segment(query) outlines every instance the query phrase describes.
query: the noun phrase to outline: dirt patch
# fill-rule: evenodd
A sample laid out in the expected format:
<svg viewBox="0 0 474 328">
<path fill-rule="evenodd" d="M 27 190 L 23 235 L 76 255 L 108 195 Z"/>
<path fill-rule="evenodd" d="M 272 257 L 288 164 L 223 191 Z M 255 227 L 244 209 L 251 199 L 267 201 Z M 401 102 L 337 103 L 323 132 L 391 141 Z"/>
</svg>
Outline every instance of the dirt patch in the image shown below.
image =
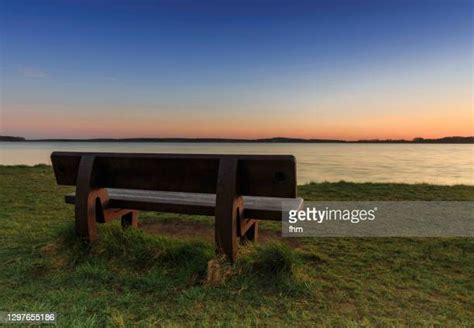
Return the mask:
<svg viewBox="0 0 474 328">
<path fill-rule="evenodd" d="M 148 233 L 165 235 L 170 236 L 176 236 L 176 238 L 188 239 L 192 239 L 197 238 L 213 241 L 214 239 L 213 229 L 208 225 L 204 223 L 199 222 L 185 221 L 175 221 L 159 222 L 153 221 L 155 222 L 148 222 L 142 223 L 138 226 Z"/>
<path fill-rule="evenodd" d="M 139 227 L 148 233 L 170 236 L 181 239 L 203 239 L 212 242 L 214 241 L 214 227 L 205 223 L 192 221 L 171 221 L 161 222 L 153 221 L 151 222 L 145 222 L 140 224 Z M 280 232 L 259 229 L 258 242 L 282 241 L 291 246 L 297 247 L 301 243 L 295 238 L 282 238 Z"/>
</svg>

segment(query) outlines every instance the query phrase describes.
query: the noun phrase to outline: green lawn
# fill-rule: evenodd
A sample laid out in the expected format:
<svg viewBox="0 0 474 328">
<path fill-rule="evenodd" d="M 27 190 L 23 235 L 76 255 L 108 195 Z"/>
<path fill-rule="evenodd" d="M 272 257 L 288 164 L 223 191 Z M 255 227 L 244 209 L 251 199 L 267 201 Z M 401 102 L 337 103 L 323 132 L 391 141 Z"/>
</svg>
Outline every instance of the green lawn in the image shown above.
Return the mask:
<svg viewBox="0 0 474 328">
<path fill-rule="evenodd" d="M 280 241 L 241 247 L 238 262 L 232 267 L 214 256 L 213 244 L 203 239 L 182 239 L 145 233 L 136 229 L 122 231 L 118 224 L 101 225 L 98 232 L 100 240 L 89 247 L 75 239 L 73 231 L 73 207 L 63 203 L 63 194 L 72 189 L 56 186 L 51 167 L 0 167 L 0 292 L 0 311 L 28 311 L 57 312 L 60 327 L 117 326 L 240 326 L 249 324 L 267 326 L 299 325 L 350 326 L 472 326 L 474 322 L 474 239 L 455 238 L 306 238 L 293 245 Z M 299 195 L 308 200 L 474 200 L 474 187 L 390 184 L 360 184 L 340 182 L 299 186 Z M 212 219 L 208 218 L 152 213 L 143 213 L 141 221 L 191 220 L 212 223 Z M 263 229 L 274 230 L 280 226 L 263 223 Z"/>
</svg>

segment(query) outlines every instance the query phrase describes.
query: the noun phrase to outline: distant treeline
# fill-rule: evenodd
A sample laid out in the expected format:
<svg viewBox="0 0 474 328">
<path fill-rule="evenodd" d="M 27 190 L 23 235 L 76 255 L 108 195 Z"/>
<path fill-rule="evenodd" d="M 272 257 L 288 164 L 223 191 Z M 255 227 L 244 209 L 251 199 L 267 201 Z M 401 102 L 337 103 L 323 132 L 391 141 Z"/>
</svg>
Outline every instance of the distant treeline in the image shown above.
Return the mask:
<svg viewBox="0 0 474 328">
<path fill-rule="evenodd" d="M 374 139 L 351 141 L 332 139 L 311 139 L 293 138 L 279 137 L 259 139 L 240 139 L 218 138 L 116 138 L 118 139 L 110 138 L 80 139 L 26 139 L 22 137 L 10 136 L 0 136 L 0 141 L 18 141 L 39 142 L 43 141 L 66 142 L 176 142 L 217 143 L 433 143 L 470 144 L 474 143 L 474 136 L 464 137 L 456 136 L 433 139 L 415 138 L 411 140 L 399 139 Z"/>
<path fill-rule="evenodd" d="M 0 136 L 0 141 L 26 141 L 26 139 L 22 137 L 10 136 Z"/>
</svg>

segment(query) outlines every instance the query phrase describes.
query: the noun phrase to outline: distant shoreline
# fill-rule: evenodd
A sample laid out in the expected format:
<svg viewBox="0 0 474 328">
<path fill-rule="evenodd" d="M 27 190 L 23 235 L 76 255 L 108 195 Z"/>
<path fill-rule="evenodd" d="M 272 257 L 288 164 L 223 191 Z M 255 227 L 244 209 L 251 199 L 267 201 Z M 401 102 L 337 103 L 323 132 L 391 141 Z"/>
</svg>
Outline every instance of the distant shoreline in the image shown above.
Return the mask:
<svg viewBox="0 0 474 328">
<path fill-rule="evenodd" d="M 396 140 L 389 139 L 383 140 L 376 139 L 351 141 L 347 140 L 327 139 L 313 139 L 291 138 L 281 137 L 257 139 L 241 139 L 219 138 L 104 138 L 82 139 L 27 139 L 22 137 L 10 136 L 0 136 L 0 141 L 15 142 L 144 142 L 142 143 L 159 142 L 190 143 L 329 143 L 333 144 L 335 143 L 350 144 L 365 143 L 376 144 L 380 143 L 387 144 L 474 144 L 474 136 L 464 137 L 456 136 L 433 139 L 415 138 L 411 140 L 400 139 Z"/>
</svg>

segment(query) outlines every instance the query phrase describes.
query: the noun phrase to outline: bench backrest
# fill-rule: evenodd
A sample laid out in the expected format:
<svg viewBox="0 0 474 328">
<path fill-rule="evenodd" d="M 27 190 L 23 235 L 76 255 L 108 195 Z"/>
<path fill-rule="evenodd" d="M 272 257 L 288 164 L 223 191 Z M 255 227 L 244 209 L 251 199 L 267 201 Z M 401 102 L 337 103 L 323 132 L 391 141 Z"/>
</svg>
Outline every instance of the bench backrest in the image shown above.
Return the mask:
<svg viewBox="0 0 474 328">
<path fill-rule="evenodd" d="M 251 196 L 283 197 L 290 198 L 296 197 L 296 161 L 293 155 L 219 155 L 197 154 L 149 154 L 127 153 L 95 153 L 73 152 L 52 152 L 51 159 L 58 185 L 76 185 L 79 165 L 82 156 L 95 156 L 92 182 L 94 186 L 104 188 L 115 188 L 204 193 L 215 193 L 220 159 L 229 158 L 238 159 L 238 191 L 240 195 Z"/>
</svg>

